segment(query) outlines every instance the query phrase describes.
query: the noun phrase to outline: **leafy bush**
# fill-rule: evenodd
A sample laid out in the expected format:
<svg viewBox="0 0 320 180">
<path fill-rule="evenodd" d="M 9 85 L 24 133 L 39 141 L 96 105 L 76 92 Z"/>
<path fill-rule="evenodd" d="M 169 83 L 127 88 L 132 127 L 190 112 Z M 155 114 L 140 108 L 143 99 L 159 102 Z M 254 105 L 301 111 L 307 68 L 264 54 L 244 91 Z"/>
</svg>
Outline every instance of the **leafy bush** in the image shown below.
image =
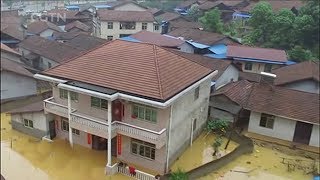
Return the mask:
<svg viewBox="0 0 320 180">
<path fill-rule="evenodd" d="M 214 144 L 213 142 L 212 146 L 214 150 L 213 156 L 216 155 L 217 152 L 219 147 L 222 145 L 223 141 L 222 137 L 221 136 L 217 136 L 215 139 Z"/>
<path fill-rule="evenodd" d="M 185 172 L 180 169 L 179 169 L 175 172 L 171 173 L 170 178 L 169 176 L 169 180 L 188 180 L 188 175 L 185 173 L 187 172 Z"/>
<path fill-rule="evenodd" d="M 206 131 L 210 132 L 214 132 L 220 134 L 225 134 L 226 132 L 227 127 L 228 129 L 228 121 L 221 119 L 217 119 L 215 120 L 210 120 L 207 122 Z"/>
</svg>

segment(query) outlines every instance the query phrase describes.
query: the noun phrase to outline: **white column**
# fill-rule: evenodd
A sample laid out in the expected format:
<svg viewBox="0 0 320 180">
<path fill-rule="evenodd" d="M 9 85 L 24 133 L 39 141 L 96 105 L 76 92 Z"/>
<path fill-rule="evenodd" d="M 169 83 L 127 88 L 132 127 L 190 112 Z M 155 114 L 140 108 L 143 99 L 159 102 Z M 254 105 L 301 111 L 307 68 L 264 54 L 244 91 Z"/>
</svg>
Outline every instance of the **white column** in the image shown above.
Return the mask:
<svg viewBox="0 0 320 180">
<path fill-rule="evenodd" d="M 112 102 L 110 101 L 108 101 L 108 148 L 107 157 L 108 155 L 107 160 L 107 166 L 111 166 L 111 130 L 112 114 Z"/>
<path fill-rule="evenodd" d="M 71 105 L 71 94 L 69 90 L 68 92 L 68 115 L 69 129 L 69 142 L 72 148 L 73 146 L 72 130 L 70 125 L 71 115 L 71 108 L 72 110 Z"/>
</svg>

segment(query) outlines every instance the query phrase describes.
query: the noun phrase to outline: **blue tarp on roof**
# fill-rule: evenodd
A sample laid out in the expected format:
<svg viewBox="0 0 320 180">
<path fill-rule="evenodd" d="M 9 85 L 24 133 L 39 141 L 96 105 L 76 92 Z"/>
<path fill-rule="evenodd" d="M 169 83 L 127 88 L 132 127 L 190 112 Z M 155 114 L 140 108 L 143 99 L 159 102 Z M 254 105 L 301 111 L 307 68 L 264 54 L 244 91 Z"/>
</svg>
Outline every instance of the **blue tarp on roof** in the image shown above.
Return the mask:
<svg viewBox="0 0 320 180">
<path fill-rule="evenodd" d="M 223 54 L 206 54 L 203 56 L 211 57 L 209 58 L 222 59 L 226 59 L 226 54 L 225 53 Z"/>
<path fill-rule="evenodd" d="M 214 45 L 208 48 L 210 51 L 216 54 L 226 54 L 227 50 L 227 46 L 223 44 L 216 44 L 218 45 Z"/>
<path fill-rule="evenodd" d="M 76 5 L 69 5 L 65 6 L 67 9 L 80 9 L 80 7 Z"/>
<path fill-rule="evenodd" d="M 187 41 L 188 43 L 195 47 L 200 49 L 204 49 L 210 47 L 210 46 L 198 43 L 191 41 Z"/>
<path fill-rule="evenodd" d="M 94 5 L 94 7 L 99 9 L 100 8 L 110 8 L 112 6 L 108 5 Z"/>
<path fill-rule="evenodd" d="M 286 65 L 290 65 L 297 64 L 296 62 L 289 60 L 288 60 L 286 64 Z"/>
<path fill-rule="evenodd" d="M 119 39 L 124 40 L 132 42 L 142 42 L 138 40 L 129 36 L 125 37 L 123 37 Z"/>
<path fill-rule="evenodd" d="M 263 60 L 254 59 L 242 58 L 232 58 L 235 60 L 242 61 L 257 62 L 265 63 L 274 64 L 286 64 L 287 62 L 288 61 L 284 62 L 277 61 Z"/>
<path fill-rule="evenodd" d="M 234 12 L 233 15 L 235 17 L 248 18 L 253 17 L 249 14 L 237 12 Z"/>
</svg>

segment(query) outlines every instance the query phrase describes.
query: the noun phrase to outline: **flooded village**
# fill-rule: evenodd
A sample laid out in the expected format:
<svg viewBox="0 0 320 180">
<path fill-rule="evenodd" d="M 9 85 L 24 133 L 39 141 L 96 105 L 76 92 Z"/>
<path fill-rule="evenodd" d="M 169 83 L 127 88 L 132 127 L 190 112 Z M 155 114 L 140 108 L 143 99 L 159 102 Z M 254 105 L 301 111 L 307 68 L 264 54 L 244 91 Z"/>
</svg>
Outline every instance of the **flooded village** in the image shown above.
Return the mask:
<svg viewBox="0 0 320 180">
<path fill-rule="evenodd" d="M 125 180 L 129 179 L 148 180 L 305 180 L 320 180 L 319 86 L 319 0 L 285 0 L 188 0 L 162 1 L 142 0 L 50 1 L 27 1 L 1 0 L 1 180 L 62 180 L 66 179 L 75 180 Z"/>
</svg>

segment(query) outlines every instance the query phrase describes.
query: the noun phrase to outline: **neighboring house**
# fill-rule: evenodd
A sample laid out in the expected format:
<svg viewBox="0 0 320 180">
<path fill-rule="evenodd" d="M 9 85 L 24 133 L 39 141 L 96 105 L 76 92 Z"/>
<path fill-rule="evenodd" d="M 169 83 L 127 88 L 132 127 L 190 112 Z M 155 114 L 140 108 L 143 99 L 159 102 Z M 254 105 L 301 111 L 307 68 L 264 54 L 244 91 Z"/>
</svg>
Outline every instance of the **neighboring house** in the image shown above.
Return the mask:
<svg viewBox="0 0 320 180">
<path fill-rule="evenodd" d="M 53 9 L 55 10 L 51 10 L 44 14 L 42 15 L 51 22 L 59 26 L 63 26 L 70 23 L 74 21 L 79 21 L 85 24 L 90 27 L 92 27 L 92 20 L 93 16 L 92 12 L 86 11 L 70 11 L 63 9 Z"/>
<path fill-rule="evenodd" d="M 319 62 L 310 61 L 306 61 L 300 63 L 288 66 L 273 70 L 272 73 L 276 74 L 277 76 L 274 83 L 275 85 L 284 87 L 296 90 L 319 94 Z"/>
<path fill-rule="evenodd" d="M 230 61 L 221 59 L 214 59 L 200 55 L 187 53 L 175 50 L 176 51 L 172 51 L 180 56 L 184 57 L 193 61 L 212 70 L 216 70 L 218 71 L 217 75 L 212 78 L 211 87 L 211 94 L 216 90 L 231 82 L 233 82 L 238 81 L 239 75 L 239 71 L 237 67 Z"/>
<path fill-rule="evenodd" d="M 197 26 L 196 23 L 197 22 L 192 22 L 179 14 L 171 12 L 165 12 L 155 17 L 156 21 L 160 24 L 161 24 L 162 28 L 162 34 L 165 34 L 175 29 L 177 27 L 173 26 L 176 24 L 186 23 L 185 25 L 189 24 L 188 25 L 187 27 L 189 28 L 190 24 L 192 26 Z"/>
<path fill-rule="evenodd" d="M 149 43 L 164 47 L 173 48 L 178 49 L 180 45 L 184 43 L 184 41 L 180 39 L 174 37 L 153 32 L 145 31 L 141 31 L 139 32 L 134 34 L 128 37 L 122 38 L 124 40 L 132 41 Z"/>
<path fill-rule="evenodd" d="M 70 40 L 74 38 L 80 34 L 88 34 L 84 32 L 56 32 L 54 33 L 53 34 L 52 39 L 59 42 L 64 42 Z"/>
<path fill-rule="evenodd" d="M 13 100 L 20 98 L 26 97 L 31 95 L 35 95 L 37 92 L 37 88 L 36 79 L 33 78 L 33 74 L 23 67 L 23 64 L 15 62 L 6 58 L 2 57 L 1 58 L 1 102 L 3 102 Z"/>
<path fill-rule="evenodd" d="M 227 36 L 220 34 L 197 29 L 184 28 L 180 28 L 172 31 L 168 33 L 168 35 L 181 38 L 186 41 L 185 43 L 181 45 L 180 49 L 184 52 L 199 54 L 204 54 L 213 53 L 209 48 L 215 45 L 232 45 L 239 44 L 239 43 Z"/>
<path fill-rule="evenodd" d="M 63 62 L 63 61 L 76 56 L 80 54 L 83 50 L 69 45 L 55 41 L 51 40 L 38 36 L 31 36 L 23 40 L 19 45 L 19 51 L 22 55 L 24 62 L 32 67 L 41 71 L 55 66 Z"/>
<path fill-rule="evenodd" d="M 13 129 L 37 138 L 49 137 L 50 139 L 49 128 L 54 128 L 53 115 L 51 114 L 45 114 L 44 112 L 43 101 L 39 101 L 13 110 L 8 112 L 6 112 L 11 114 L 11 124 Z"/>
<path fill-rule="evenodd" d="M 91 31 L 91 27 L 90 27 L 83 23 L 77 20 L 78 21 L 74 21 L 68 24 L 66 24 L 64 30 L 68 32 L 84 32 L 89 33 Z"/>
<path fill-rule="evenodd" d="M 245 80 L 229 84 L 218 90 L 212 97 L 210 104 L 214 111 L 211 111 L 212 117 L 218 117 L 225 118 L 227 114 L 235 119 L 237 124 L 241 124 L 248 127 L 248 132 L 262 135 L 284 140 L 292 142 L 292 145 L 299 144 L 306 144 L 312 146 L 319 147 L 319 98 L 317 94 L 293 90 L 282 87 L 273 86 L 270 77 L 263 77 L 260 83 L 251 83 Z"/>
<path fill-rule="evenodd" d="M 85 51 L 93 49 L 107 42 L 107 40 L 100 38 L 96 37 L 86 34 L 80 33 L 82 34 L 79 34 L 73 38 L 65 41 L 64 44 L 68 45 L 75 48 Z"/>
<path fill-rule="evenodd" d="M 115 1 L 117 2 L 112 2 L 107 5 L 110 5 L 112 10 L 123 11 L 146 11 L 149 9 L 133 1 Z"/>
<path fill-rule="evenodd" d="M 53 82 L 53 97 L 44 101 L 45 112 L 53 114 L 55 118 L 56 127 L 55 131 L 58 138 L 68 139 L 71 145 L 75 143 L 93 149 L 107 151 L 107 163 L 106 170 L 109 175 L 118 172 L 117 164 L 112 164 L 112 157 L 129 164 L 134 167 L 138 166 L 155 171 L 160 174 L 168 172 L 170 165 L 182 154 L 192 141 L 199 135 L 207 120 L 210 86 L 211 80 L 216 72 L 169 51 L 166 49 L 152 44 L 131 42 L 120 40 L 114 40 L 65 63 L 36 75 L 35 78 Z"/>
<path fill-rule="evenodd" d="M 1 44 L 1 58 L 5 58 L 16 62 L 21 63 L 20 57 L 21 59 L 21 54 L 18 52 L 14 50 L 6 45 L 2 43 Z"/>
<path fill-rule="evenodd" d="M 35 21 L 33 22 L 27 26 L 27 35 L 37 35 L 45 38 L 50 37 L 52 36 L 54 32 L 63 32 L 63 30 L 61 28 L 54 24 L 48 21 Z"/>
<path fill-rule="evenodd" d="M 166 13 L 162 10 L 157 8 L 148 8 L 149 13 L 150 12 L 155 16 L 157 16 L 161 14 Z"/>
<path fill-rule="evenodd" d="M 21 42 L 25 37 L 25 28 L 22 26 L 20 22 L 14 22 L 15 17 L 1 17 L 1 44 L 2 43 L 12 48 L 17 48 L 17 44 Z M 6 19 L 6 21 L 2 21 L 4 19 Z M 11 23 L 10 21 L 11 18 Z"/>
<path fill-rule="evenodd" d="M 244 46 L 237 46 L 229 45 L 227 48 L 226 58 L 233 61 L 244 72 L 248 72 L 261 74 L 259 73 L 261 72 L 270 72 L 274 69 L 284 66 L 285 66 L 289 63 L 286 52 L 284 50 L 280 50 L 268 48 L 264 48 Z"/>
<path fill-rule="evenodd" d="M 96 24 L 94 25 L 96 29 L 94 30 L 95 36 L 106 39 L 111 40 L 129 36 L 143 30 L 160 33 L 161 29 L 160 25 L 156 23 L 152 14 L 148 11 L 128 11 L 106 10 L 98 10 L 97 15 Z"/>
<path fill-rule="evenodd" d="M 200 30 L 198 29 L 203 29 L 203 26 L 198 22 L 191 22 L 184 20 L 182 19 L 184 18 L 178 18 L 180 19 L 174 20 L 169 22 L 168 27 L 168 32 L 178 29 L 196 29 Z"/>
<path fill-rule="evenodd" d="M 18 9 L 14 9 L 16 10 L 1 10 L 1 17 L 14 16 L 18 17 L 19 15 Z"/>
</svg>

